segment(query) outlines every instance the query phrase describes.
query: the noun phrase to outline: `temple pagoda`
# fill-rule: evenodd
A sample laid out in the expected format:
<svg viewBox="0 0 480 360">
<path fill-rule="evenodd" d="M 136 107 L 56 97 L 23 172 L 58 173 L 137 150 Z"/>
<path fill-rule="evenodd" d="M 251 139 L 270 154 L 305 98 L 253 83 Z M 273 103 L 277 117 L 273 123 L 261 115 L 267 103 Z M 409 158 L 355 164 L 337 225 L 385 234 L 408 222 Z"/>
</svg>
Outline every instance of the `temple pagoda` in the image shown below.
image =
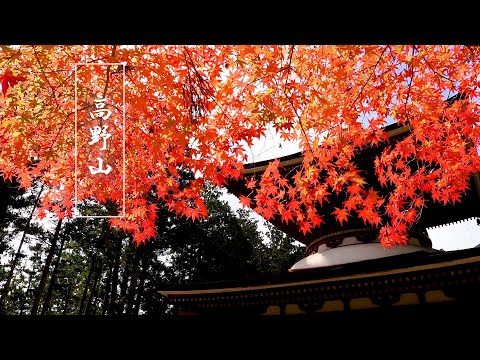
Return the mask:
<svg viewBox="0 0 480 360">
<path fill-rule="evenodd" d="M 378 241 L 378 228 L 365 226 L 362 220 L 353 217 L 341 225 L 333 218 L 332 211 L 342 200 L 342 193 L 321 208 L 325 223 L 304 236 L 295 222 L 284 223 L 278 215 L 269 221 L 289 236 L 304 244 L 306 251 L 305 257 L 291 266 L 289 272 L 278 276 L 211 283 L 192 284 L 168 289 L 159 289 L 166 302 L 175 306 L 179 314 L 245 314 L 321 316 L 326 313 L 350 312 L 356 310 L 376 311 L 373 309 L 401 309 L 438 304 L 470 304 L 472 299 L 480 299 L 480 248 L 475 248 L 448 252 L 432 249 L 432 243 L 426 229 L 480 217 L 480 177 L 478 173 L 470 179 L 470 189 L 465 192 L 460 203 L 443 205 L 431 202 L 422 212 L 420 219 L 409 231 L 408 245 L 396 245 L 387 249 Z M 387 144 L 380 144 L 376 147 L 367 147 L 355 155 L 354 162 L 363 172 L 366 182 L 382 195 L 390 189 L 381 187 L 374 175 L 374 160 Z M 244 195 L 254 199 L 255 191 L 247 189 L 244 179 L 230 181 L 227 187 L 230 192 L 237 196 Z M 279 158 L 279 166 L 287 175 L 292 168 L 302 163 L 302 152 Z M 390 143 L 400 140 L 409 134 L 409 127 L 394 124 L 386 127 Z M 260 177 L 271 160 L 245 165 L 243 175 Z"/>
</svg>

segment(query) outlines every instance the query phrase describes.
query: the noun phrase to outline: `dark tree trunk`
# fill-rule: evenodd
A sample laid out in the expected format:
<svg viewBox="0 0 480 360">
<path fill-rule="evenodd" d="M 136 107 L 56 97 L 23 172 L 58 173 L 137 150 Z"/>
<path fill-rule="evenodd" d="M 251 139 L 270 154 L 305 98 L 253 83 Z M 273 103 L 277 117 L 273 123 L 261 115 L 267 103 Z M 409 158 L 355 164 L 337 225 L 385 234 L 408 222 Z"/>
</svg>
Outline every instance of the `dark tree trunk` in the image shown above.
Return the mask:
<svg viewBox="0 0 480 360">
<path fill-rule="evenodd" d="M 45 263 L 42 273 L 41 277 L 40 282 L 36 291 L 35 296 L 32 307 L 31 315 L 37 315 L 38 310 L 45 286 L 53 257 L 55 252 L 57 242 L 63 219 L 60 219 L 57 224 L 48 254 Z"/>
<path fill-rule="evenodd" d="M 91 306 L 93 302 L 93 300 L 96 294 L 97 284 L 101 274 L 102 270 L 102 263 L 100 262 L 101 263 L 97 266 L 93 283 L 89 298 L 86 306 L 85 313 L 87 316 L 90 312 Z"/>
<path fill-rule="evenodd" d="M 110 264 L 106 281 L 105 288 L 105 292 L 103 302 L 102 311 L 102 315 L 106 314 L 109 308 L 110 291 L 111 285 L 112 275 L 113 269 L 112 271 L 113 265 L 110 261 Z"/>
<path fill-rule="evenodd" d="M 118 301 L 117 306 L 116 314 L 123 314 L 125 306 L 127 295 L 128 284 L 129 276 L 129 268 L 128 264 L 131 258 L 127 257 L 120 286 L 120 296 Z"/>
<path fill-rule="evenodd" d="M 54 267 L 52 271 L 52 272 L 49 284 L 43 305 L 41 315 L 47 314 L 45 313 L 50 310 L 50 306 L 51 298 L 53 293 L 53 289 L 55 285 L 56 281 L 56 277 L 62 254 L 66 236 L 64 235 L 61 239 L 60 247 L 57 256 Z"/>
<path fill-rule="evenodd" d="M 144 257 L 142 260 L 142 270 L 140 274 L 140 280 L 137 293 L 134 310 L 133 309 L 133 314 L 138 315 L 139 313 L 141 303 L 143 295 L 145 280 L 147 274 L 148 268 L 148 262 Z"/>
<path fill-rule="evenodd" d="M 29 272 L 29 278 L 28 282 L 27 289 L 24 294 L 23 297 L 20 311 L 20 315 L 23 315 L 23 312 L 25 308 L 25 304 L 27 300 L 28 296 L 28 295 L 30 292 L 31 284 L 32 280 L 33 272 Z"/>
<path fill-rule="evenodd" d="M 72 288 L 72 284 L 69 284 L 65 299 L 64 307 L 62 315 L 66 315 L 68 310 L 68 306 L 70 299 Z"/>
<path fill-rule="evenodd" d="M 121 255 L 122 243 L 122 239 L 118 238 L 116 241 L 115 255 L 114 259 L 114 263 L 112 277 L 111 292 L 109 308 L 108 315 L 115 315 L 116 308 L 117 302 L 117 291 L 119 272 L 120 259 Z"/>
<path fill-rule="evenodd" d="M 38 201 L 44 188 L 43 184 L 34 202 L 34 204 L 24 229 L 22 237 L 14 257 L 10 265 L 10 269 L 8 274 L 7 279 L 1 294 L 0 299 L 0 314 L 3 313 L 3 309 L 5 301 L 7 297 L 15 269 L 21 254 L 21 250 L 24 242 L 26 238 L 26 235 L 38 203 Z"/>
<path fill-rule="evenodd" d="M 90 285 L 92 275 L 95 265 L 95 261 L 96 261 L 95 257 L 93 257 L 91 263 L 83 291 L 83 292 L 80 304 L 78 315 L 82 315 L 83 314 L 86 298 L 87 298 L 88 288 Z"/>
<path fill-rule="evenodd" d="M 138 248 L 135 248 L 133 256 L 133 269 L 127 296 L 127 304 L 126 313 L 128 314 L 132 314 L 134 303 L 135 295 L 135 291 L 137 288 L 137 281 L 139 269 L 139 253 Z"/>
</svg>

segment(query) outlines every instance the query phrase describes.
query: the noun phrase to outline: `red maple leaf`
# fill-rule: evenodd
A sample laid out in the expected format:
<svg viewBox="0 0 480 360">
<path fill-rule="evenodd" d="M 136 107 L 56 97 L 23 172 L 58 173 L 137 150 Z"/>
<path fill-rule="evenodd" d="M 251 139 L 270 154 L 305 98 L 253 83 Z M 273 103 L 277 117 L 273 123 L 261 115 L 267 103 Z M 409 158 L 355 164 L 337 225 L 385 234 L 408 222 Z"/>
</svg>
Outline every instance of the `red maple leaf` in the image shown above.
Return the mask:
<svg viewBox="0 0 480 360">
<path fill-rule="evenodd" d="M 227 184 L 227 183 L 224 176 L 218 173 L 217 173 L 215 177 L 214 182 L 217 186 L 221 187 L 222 185 Z"/>
<path fill-rule="evenodd" d="M 273 218 L 274 214 L 273 210 L 270 208 L 264 208 L 262 212 L 263 212 L 262 216 L 263 215 L 267 221 Z"/>
<path fill-rule="evenodd" d="M 4 74 L 0 76 L 0 81 L 2 89 L 3 96 L 5 96 L 7 91 L 9 87 L 13 86 L 19 82 L 24 80 L 25 82 L 26 78 L 22 76 L 15 76 L 13 75 L 11 70 L 6 70 Z"/>
<path fill-rule="evenodd" d="M 247 187 L 249 189 L 254 189 L 256 185 L 256 181 L 252 178 L 248 180 Z"/>
<path fill-rule="evenodd" d="M 290 211 L 285 209 L 286 210 L 281 211 L 281 217 L 282 221 L 283 221 L 288 224 L 289 221 L 293 221 L 294 220 L 293 215 L 294 214 Z"/>
<path fill-rule="evenodd" d="M 251 199 L 242 195 L 240 195 L 239 199 L 240 203 L 244 206 L 242 207 L 251 207 Z"/>
<path fill-rule="evenodd" d="M 336 218 L 340 223 L 341 224 L 346 220 L 349 215 L 348 211 L 346 209 L 342 209 L 335 207 L 335 210 L 331 213 L 334 214 Z"/>
<path fill-rule="evenodd" d="M 311 232 L 312 225 L 311 223 L 302 221 L 299 225 L 300 225 L 300 229 L 303 233 L 305 235 L 310 232 Z"/>
</svg>

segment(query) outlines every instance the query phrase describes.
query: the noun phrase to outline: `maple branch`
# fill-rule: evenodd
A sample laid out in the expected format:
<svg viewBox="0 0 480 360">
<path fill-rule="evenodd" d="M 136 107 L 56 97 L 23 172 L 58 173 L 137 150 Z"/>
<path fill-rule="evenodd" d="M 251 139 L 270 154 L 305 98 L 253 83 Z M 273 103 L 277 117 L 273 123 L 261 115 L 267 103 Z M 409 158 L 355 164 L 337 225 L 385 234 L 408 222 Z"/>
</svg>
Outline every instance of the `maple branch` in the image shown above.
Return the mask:
<svg viewBox="0 0 480 360">
<path fill-rule="evenodd" d="M 146 97 L 146 99 L 150 106 L 155 110 L 157 114 L 157 119 L 161 114 L 161 113 L 165 113 L 165 112 L 162 108 L 160 114 L 157 110 L 157 109 L 154 103 L 153 105 L 151 98 L 150 100 L 150 97 Z M 137 85 L 138 83 L 134 78 L 133 79 L 127 71 L 125 74 L 126 76 L 132 83 L 133 84 Z"/>
<path fill-rule="evenodd" d="M 73 71 L 57 86 L 59 87 L 65 84 L 71 77 L 75 75 L 75 71 Z M 105 60 L 109 59 L 105 56 L 106 57 L 97 58 L 84 62 L 87 63 L 94 63 L 99 61 L 100 60 Z M 77 70 L 82 68 L 86 66 L 86 65 L 83 64 L 76 66 Z M 57 71 L 64 71 L 61 69 Z M 66 70 L 69 71 L 71 71 L 71 69 Z"/>
<path fill-rule="evenodd" d="M 185 51 L 184 56 L 187 67 L 192 67 L 196 77 L 199 79 L 202 85 L 205 81 L 199 73 L 196 68 L 195 63 L 188 49 L 184 46 Z M 206 88 L 207 95 L 211 95 L 211 100 L 217 107 L 221 109 L 221 113 L 228 119 L 233 119 L 230 115 L 224 111 L 223 107 L 219 104 L 209 88 Z M 268 74 L 264 76 L 253 80 L 243 87 L 239 94 L 243 94 L 248 86 L 249 86 L 260 80 L 272 75 Z M 288 68 L 285 67 L 278 70 L 275 74 L 280 73 Z M 188 55 L 189 59 L 186 58 L 185 53 Z M 198 97 L 198 94 L 194 88 L 194 90 Z M 185 95 L 184 96 L 184 100 L 186 100 Z M 201 88 L 202 91 L 202 86 Z"/>
<path fill-rule="evenodd" d="M 57 98 L 56 95 L 56 91 L 55 89 L 50 82 L 48 78 L 42 65 L 37 52 L 35 48 L 36 47 L 32 45 L 33 52 L 42 73 L 44 77 L 52 91 L 50 97 L 50 98 L 53 97 L 57 106 L 56 109 L 60 108 L 64 114 L 68 117 L 70 115 L 67 115 L 65 111 L 61 108 Z M 64 83 L 60 84 L 63 85 L 63 84 Z M 63 128 L 63 123 L 62 126 Z"/>
<path fill-rule="evenodd" d="M 183 55 L 188 71 L 187 75 L 188 83 L 188 89 L 185 84 L 182 87 L 185 107 L 189 109 L 191 122 L 196 121 L 198 116 L 205 116 L 208 110 L 207 102 L 208 98 L 212 98 L 214 103 L 218 106 L 214 100 L 214 92 L 209 84 L 198 71 L 195 62 L 187 48 L 183 46 L 184 51 Z M 198 82 L 196 82 L 191 78 L 190 73 L 192 70 Z"/>
<path fill-rule="evenodd" d="M 286 68 L 287 72 L 285 79 L 284 88 L 283 92 L 285 96 L 289 102 L 292 107 L 295 114 L 298 120 L 304 138 L 312 156 L 314 155 L 313 149 L 311 147 L 304 127 L 301 119 L 293 102 L 287 93 L 287 89 L 286 87 L 288 78 L 291 72 L 291 64 L 293 56 L 294 47 L 296 46 L 292 45 L 290 49 L 289 56 L 289 62 Z"/>
<path fill-rule="evenodd" d="M 34 74 L 42 73 L 45 74 L 51 74 L 51 73 L 55 74 L 59 72 L 68 72 L 72 70 L 70 69 L 56 69 L 58 70 L 46 71 L 35 71 L 31 70 L 31 73 Z"/>
<path fill-rule="evenodd" d="M 405 103 L 405 114 L 408 122 L 410 122 L 407 105 L 410 95 L 414 74 L 414 66 L 410 65 L 411 69 L 410 76 L 410 81 L 408 87 L 407 93 L 407 97 Z M 414 160 L 416 164 L 417 168 L 414 174 L 418 174 L 421 167 L 418 158 L 418 152 L 416 146 L 414 146 L 414 158 L 406 163 L 408 164 Z M 424 205 L 424 202 L 422 202 L 422 207 L 419 209 L 415 219 L 417 221 L 420 219 Z M 414 204 L 411 200 L 409 209 L 405 210 L 404 213 L 405 213 L 414 208 Z M 416 46 L 414 44 L 412 47 L 412 60 L 415 55 L 415 50 Z M 425 191 L 421 190 L 421 195 L 424 200 L 424 192 Z M 412 134 L 416 142 L 415 132 L 413 130 Z M 427 63 L 429 67 L 433 70 L 426 60 L 424 56 L 424 59 Z M 410 230 L 413 224 L 409 224 L 409 228 Z"/>
<path fill-rule="evenodd" d="M 38 73 L 43 73 L 44 75 L 48 73 L 56 73 L 64 71 L 69 72 L 67 71 L 71 71 L 71 72 L 70 75 L 66 76 L 64 80 L 60 83 L 58 84 L 56 88 L 59 88 L 63 86 L 70 78 L 74 76 L 75 72 L 70 69 L 59 69 L 55 71 L 43 71 L 43 69 Z M 100 58 L 96 58 L 85 62 L 88 63 L 94 63 L 99 61 L 100 60 L 106 60 L 107 58 L 108 57 L 104 57 Z M 47 103 L 52 97 L 55 97 L 55 93 L 52 93 L 46 100 Z M 87 66 L 82 64 L 77 67 L 77 70 L 81 68 Z M 60 103 L 59 105 L 57 101 L 57 110 L 60 106 Z M 62 112 L 66 115 L 65 110 L 64 112 L 62 108 Z M 38 72 L 32 71 L 32 73 L 36 73 Z"/>
<path fill-rule="evenodd" d="M 470 51 L 471 55 L 477 59 L 478 60 L 480 60 L 479 58 L 472 49 L 472 47 L 473 46 L 469 45 L 464 46 Z M 477 47 L 478 49 L 478 46 Z"/>
<path fill-rule="evenodd" d="M 51 146 L 49 150 L 50 152 L 53 148 L 56 142 L 61 131 L 67 122 L 70 115 L 74 114 L 74 112 L 67 114 L 65 112 L 60 106 L 60 105 L 56 96 L 56 91 L 55 89 L 50 82 L 47 76 L 46 75 L 45 71 L 34 45 L 32 45 L 32 49 L 36 60 L 45 79 L 48 85 L 52 91 L 50 97 L 53 97 L 57 106 L 56 105 L 56 109 L 60 108 L 62 112 L 66 115 L 66 119 L 65 120 L 61 125 L 55 136 Z"/>
<path fill-rule="evenodd" d="M 102 98 L 105 98 L 106 96 L 107 91 L 110 79 L 110 70 L 111 66 L 109 64 L 107 67 L 107 76 Z M 116 50 L 116 45 L 113 45 L 111 56 L 112 60 L 115 56 Z"/>
<path fill-rule="evenodd" d="M 389 46 L 387 44 L 383 50 L 375 64 L 373 69 L 366 81 L 363 85 L 353 102 L 351 103 L 350 108 L 356 103 L 358 99 L 362 94 L 366 86 L 372 77 L 375 72 L 375 71 L 383 56 Z"/>
<path fill-rule="evenodd" d="M 368 66 L 357 71 L 354 71 L 351 73 L 357 75 L 369 69 L 377 66 L 377 64 L 373 64 L 373 65 Z"/>
<path fill-rule="evenodd" d="M 437 75 L 453 83 L 454 83 L 454 80 L 451 79 L 435 70 L 431 65 L 426 59 L 426 56 L 424 56 L 423 59 L 430 69 Z"/>
<path fill-rule="evenodd" d="M 186 47 L 184 45 L 184 50 L 188 56 L 194 72 L 197 78 L 200 82 L 201 86 L 200 84 L 201 91 L 202 90 L 202 86 L 201 85 L 204 85 L 203 89 L 206 91 L 207 95 L 213 96 L 212 95 L 212 90 L 206 84 L 205 86 L 206 82 L 205 80 L 198 71 L 195 65 L 195 63 L 190 53 Z M 188 66 L 188 61 L 186 61 L 187 63 Z"/>
<path fill-rule="evenodd" d="M 291 64 L 293 56 L 294 47 L 296 46 L 292 45 L 289 54 L 289 59 L 288 64 L 286 68 L 288 72 L 287 73 L 287 77 L 285 78 L 284 89 L 284 93 L 286 92 L 287 80 L 289 75 L 291 71 Z"/>
<path fill-rule="evenodd" d="M 20 53 L 21 49 L 21 46 L 20 46 L 16 53 L 11 55 L 7 57 L 2 58 L 2 60 L 7 59 L 8 59 L 6 63 L 5 62 L 4 66 L 7 66 L 10 62 L 16 58 L 17 58 Z"/>
<path fill-rule="evenodd" d="M 62 124 L 60 126 L 56 134 L 48 151 L 46 152 L 51 152 L 56 144 L 58 137 L 63 129 L 63 128 L 69 119 L 70 116 L 76 113 L 74 111 L 67 114 L 65 112 L 66 117 Z M 84 110 L 88 108 L 86 107 L 83 107 L 78 110 Z"/>
<path fill-rule="evenodd" d="M 286 172 L 285 177 L 287 177 L 288 178 L 292 172 L 293 173 L 295 171 L 300 171 L 301 169 L 301 163 L 300 165 L 296 165 L 292 166 L 292 168 Z"/>
<path fill-rule="evenodd" d="M 268 74 L 263 76 L 258 78 L 258 77 L 253 80 L 249 82 L 240 90 L 239 95 L 239 96 L 243 94 L 248 87 L 257 82 L 272 75 Z M 227 113 L 225 111 L 223 107 L 219 105 L 215 97 L 212 97 L 212 101 L 220 110 L 222 115 L 226 117 L 226 118 L 230 120 L 234 116 L 231 116 Z M 287 67 L 283 67 L 279 69 L 273 74 L 277 74 L 282 72 L 283 71 L 287 70 Z M 239 109 L 238 108 L 237 112 L 241 110 Z"/>
<path fill-rule="evenodd" d="M 410 97 L 410 93 L 412 85 L 414 73 L 414 66 L 412 65 L 410 65 L 411 70 L 410 79 L 410 80 L 407 91 L 407 96 L 405 102 L 405 113 L 407 120 L 408 122 L 409 120 L 407 105 L 408 101 Z M 413 46 L 412 49 L 412 60 L 415 53 L 415 46 Z"/>
<path fill-rule="evenodd" d="M 56 90 L 54 89 L 45 73 L 45 71 L 37 53 L 34 45 L 32 45 L 33 52 L 39 66 L 44 77 L 52 91 L 52 95 L 57 103 L 58 105 L 58 101 L 55 92 Z"/>
</svg>

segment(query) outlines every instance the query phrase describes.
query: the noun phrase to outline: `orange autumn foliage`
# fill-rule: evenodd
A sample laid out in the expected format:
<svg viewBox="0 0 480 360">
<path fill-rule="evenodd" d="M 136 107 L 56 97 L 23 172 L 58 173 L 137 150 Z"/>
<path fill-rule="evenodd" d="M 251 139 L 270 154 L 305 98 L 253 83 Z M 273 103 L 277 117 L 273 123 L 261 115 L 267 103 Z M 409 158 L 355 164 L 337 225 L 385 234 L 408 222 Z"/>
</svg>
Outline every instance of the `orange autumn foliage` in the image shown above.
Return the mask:
<svg viewBox="0 0 480 360">
<path fill-rule="evenodd" d="M 328 201 L 329 197 L 344 191 L 347 200 L 334 210 L 339 223 L 352 216 L 361 217 L 366 224 L 381 227 L 380 236 L 385 246 L 403 242 L 408 228 L 418 218 L 427 196 L 441 203 L 460 201 L 470 176 L 480 170 L 479 145 L 480 48 L 472 46 L 406 45 L 350 46 L 266 46 L 156 46 L 29 46 L 14 47 L 1 46 L 0 71 L 4 97 L 0 98 L 0 172 L 7 180 L 17 176 L 22 187 L 28 188 L 34 179 L 43 182 L 49 189 L 43 197 L 40 212 L 51 210 L 62 216 L 71 216 L 75 186 L 74 127 L 75 112 L 74 65 L 78 63 L 126 62 L 126 217 L 121 219 L 110 219 L 111 224 L 132 233 L 135 241 L 141 243 L 154 236 L 155 206 L 146 200 L 152 187 L 169 209 L 192 219 L 208 216 L 200 193 L 206 180 L 222 186 L 228 178 L 240 178 L 248 147 L 272 126 L 282 139 L 298 140 L 304 153 L 303 162 L 289 183 L 273 161 L 257 184 L 248 178 L 247 188 L 257 187 L 255 211 L 268 218 L 278 213 L 284 221 L 296 221 L 304 234 L 323 224 L 316 205 Z M 360 149 L 386 141 L 384 126 L 390 122 L 409 125 L 411 132 L 405 139 L 387 148 L 375 161 L 375 173 L 381 183 L 392 187 L 391 195 L 384 199 L 371 190 L 351 159 Z M 112 189 L 106 176 L 79 194 L 79 200 L 90 198 L 122 204 L 121 192 Z M 108 81 L 102 72 L 84 72 L 82 81 L 119 87 L 119 78 L 112 67 Z M 197 176 L 186 185 L 181 185 L 182 169 L 189 169 Z M 446 104 L 445 99 L 457 94 L 463 95 L 455 102 Z M 114 106 L 121 107 L 121 99 L 113 98 Z M 249 206 L 250 200 L 242 197 L 242 203 Z M 418 165 L 414 170 L 409 166 L 413 161 Z"/>
</svg>

